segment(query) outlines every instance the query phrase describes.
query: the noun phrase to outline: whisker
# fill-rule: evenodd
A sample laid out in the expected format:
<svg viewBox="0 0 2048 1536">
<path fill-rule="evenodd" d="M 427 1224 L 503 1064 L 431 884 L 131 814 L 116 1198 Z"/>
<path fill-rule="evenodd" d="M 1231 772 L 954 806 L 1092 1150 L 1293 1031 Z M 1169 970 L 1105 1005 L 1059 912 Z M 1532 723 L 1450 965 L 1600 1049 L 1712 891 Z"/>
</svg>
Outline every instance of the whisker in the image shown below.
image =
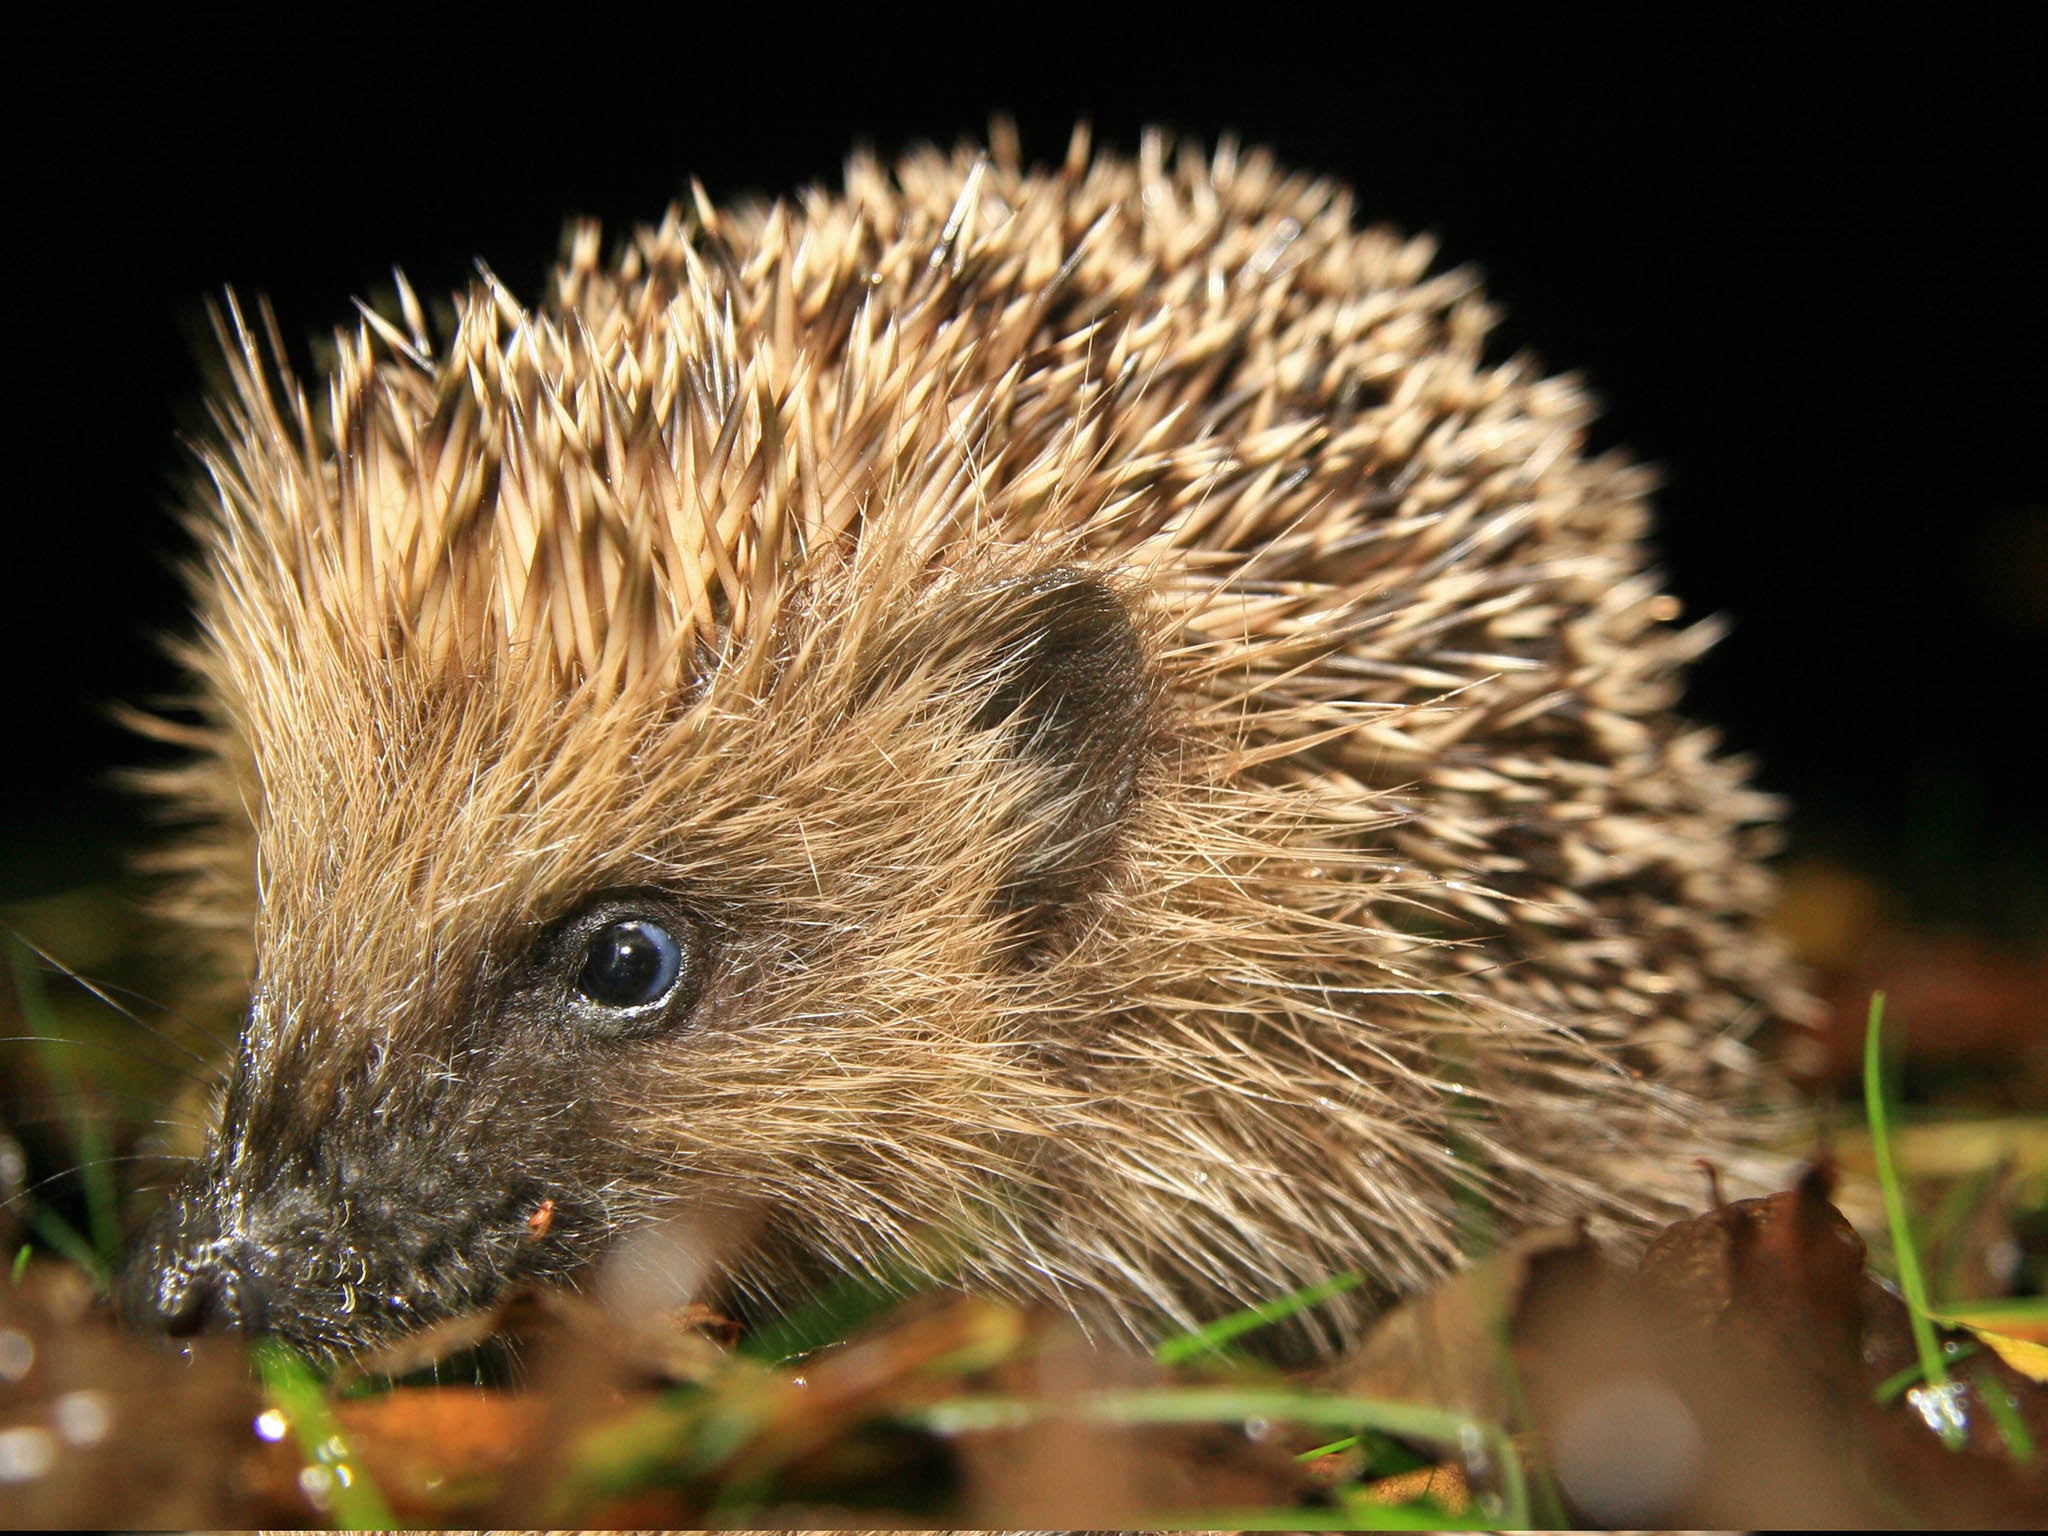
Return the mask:
<svg viewBox="0 0 2048 1536">
<path fill-rule="evenodd" d="M 136 1197 L 166 1196 L 178 1186 L 173 1181 L 141 1183 L 133 1186 L 132 1192 Z M 198 1157 L 164 1154 L 162 1160 L 197 1164 L 201 1161 Z"/>
<path fill-rule="evenodd" d="M 102 1051 L 124 1056 L 129 1054 L 130 1042 L 108 1040 L 59 1034 L 20 1034 L 0 1037 L 0 1044 L 32 1044 L 64 1046 Z M 170 1062 L 158 1057 L 149 1057 L 149 1063 L 165 1071 L 182 1070 Z M 211 1071 L 215 1066 L 195 1056 L 194 1061 L 200 1061 Z"/>
<path fill-rule="evenodd" d="M 90 1119 L 95 1124 L 116 1124 L 141 1133 L 158 1132 L 177 1132 L 203 1135 L 207 1128 L 202 1121 L 170 1118 L 147 1114 L 94 1114 L 70 1105 L 47 1110 L 35 1109 L 28 1113 L 11 1113 L 8 1122 L 13 1127 L 67 1126 Z M 139 1098 L 134 1101 L 151 1109 L 161 1106 Z"/>
<path fill-rule="evenodd" d="M 86 977 L 10 926 L 3 930 L 11 942 L 27 951 L 42 963 L 45 973 L 62 976 L 90 994 L 119 1016 L 132 1023 L 150 1037 L 179 1052 L 199 1066 L 210 1065 L 206 1058 L 186 1044 L 145 1020 L 134 1010 L 115 998 L 102 986 Z"/>
<path fill-rule="evenodd" d="M 224 1051 L 233 1044 L 233 1031 L 199 1022 L 176 1008 L 136 988 L 114 982 L 101 982 L 94 984 L 102 1000 L 140 1028 L 171 1043 L 176 1043 L 156 1025 L 124 1005 L 115 1005 L 113 998 L 133 999 L 208 1044 Z M 69 977 L 83 984 L 82 978 Z"/>
<path fill-rule="evenodd" d="M 175 1155 L 152 1153 L 132 1153 L 96 1158 L 71 1164 L 46 1175 L 0 1199 L 0 1209 L 14 1207 L 67 1178 L 103 1171 L 117 1164 L 158 1162 L 170 1157 L 175 1161 Z"/>
</svg>

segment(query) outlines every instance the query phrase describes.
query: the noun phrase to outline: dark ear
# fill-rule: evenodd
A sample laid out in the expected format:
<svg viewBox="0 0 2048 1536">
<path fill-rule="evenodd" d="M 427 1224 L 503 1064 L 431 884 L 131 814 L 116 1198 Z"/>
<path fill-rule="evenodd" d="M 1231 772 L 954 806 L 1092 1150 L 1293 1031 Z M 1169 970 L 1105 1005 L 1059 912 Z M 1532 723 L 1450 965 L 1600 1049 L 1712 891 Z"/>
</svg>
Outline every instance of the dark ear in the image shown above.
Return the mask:
<svg viewBox="0 0 2048 1536">
<path fill-rule="evenodd" d="M 973 616 L 954 631 L 971 633 L 981 658 L 975 669 L 983 700 L 973 719 L 978 728 L 1005 733 L 1007 748 L 1035 782 L 1018 814 L 1031 829 L 997 898 L 1003 907 L 1047 926 L 1093 883 L 1113 848 L 1129 807 L 1147 728 L 1149 703 L 1143 647 L 1123 602 L 1104 582 L 1085 572 L 1058 570 L 985 589 L 962 600 Z"/>
</svg>

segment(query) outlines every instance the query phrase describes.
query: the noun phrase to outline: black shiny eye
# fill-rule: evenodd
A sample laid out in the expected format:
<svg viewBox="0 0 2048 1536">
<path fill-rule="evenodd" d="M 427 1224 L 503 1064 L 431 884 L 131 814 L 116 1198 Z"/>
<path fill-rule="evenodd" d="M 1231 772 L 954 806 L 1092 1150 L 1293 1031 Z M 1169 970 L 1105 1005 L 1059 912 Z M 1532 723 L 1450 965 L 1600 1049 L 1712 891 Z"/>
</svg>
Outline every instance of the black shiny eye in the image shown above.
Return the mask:
<svg viewBox="0 0 2048 1536">
<path fill-rule="evenodd" d="M 681 943 L 665 928 L 647 919 L 633 918 L 611 921 L 591 934 L 575 985 L 581 996 L 603 1007 L 623 1010 L 647 1007 L 663 1001 L 673 990 L 683 971 L 684 959 Z"/>
</svg>

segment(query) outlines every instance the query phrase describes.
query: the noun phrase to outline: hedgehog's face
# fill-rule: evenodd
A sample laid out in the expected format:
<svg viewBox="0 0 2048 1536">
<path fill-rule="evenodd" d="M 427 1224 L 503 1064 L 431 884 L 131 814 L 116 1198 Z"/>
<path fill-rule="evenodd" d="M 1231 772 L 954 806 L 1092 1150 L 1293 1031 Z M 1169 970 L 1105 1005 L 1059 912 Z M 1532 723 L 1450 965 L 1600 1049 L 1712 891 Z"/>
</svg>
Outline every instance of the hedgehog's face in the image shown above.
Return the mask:
<svg viewBox="0 0 2048 1536">
<path fill-rule="evenodd" d="M 855 1262 L 951 1215 L 938 1171 L 970 1161 L 995 1178 L 1029 1170 L 1032 1119 L 1048 1090 L 1036 1043 L 1087 957 L 1087 914 L 1128 813 L 1151 716 L 1143 646 L 1123 601 L 1092 575 L 1057 571 L 930 592 L 851 640 L 805 647 L 845 618 L 818 612 L 778 640 L 786 665 L 741 685 L 714 673 L 671 711 L 536 714 L 531 700 L 479 683 L 384 681 L 317 741 L 247 736 L 263 803 L 257 988 L 204 1165 L 175 1195 L 131 1260 L 124 1309 L 159 1330 L 268 1329 L 330 1352 L 360 1348 L 493 1301 L 518 1280 L 567 1277 L 652 1220 L 680 1214 L 750 1238 L 717 1262 L 749 1279 L 784 1259 Z"/>
</svg>

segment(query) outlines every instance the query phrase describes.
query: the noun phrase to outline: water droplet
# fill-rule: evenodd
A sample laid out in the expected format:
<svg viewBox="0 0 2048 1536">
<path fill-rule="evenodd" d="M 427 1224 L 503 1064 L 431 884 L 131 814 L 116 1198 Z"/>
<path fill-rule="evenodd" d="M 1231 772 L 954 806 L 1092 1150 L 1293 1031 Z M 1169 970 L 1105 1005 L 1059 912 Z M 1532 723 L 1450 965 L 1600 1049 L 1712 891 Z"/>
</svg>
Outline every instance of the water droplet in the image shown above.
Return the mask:
<svg viewBox="0 0 2048 1536">
<path fill-rule="evenodd" d="M 113 1418 L 110 1406 L 104 1394 L 94 1390 L 76 1390 L 59 1396 L 52 1405 L 52 1419 L 58 1434 L 65 1443 L 74 1447 L 88 1447 L 104 1439 L 110 1430 Z"/>
<path fill-rule="evenodd" d="M 0 1431 L 0 1485 L 26 1483 L 42 1476 L 50 1470 L 56 1459 L 56 1441 L 45 1429 L 29 1427 Z"/>
<path fill-rule="evenodd" d="M 2010 1285 L 2018 1279 L 2025 1256 L 2024 1251 L 2016 1240 L 2009 1237 L 1999 1239 L 1988 1246 L 1983 1261 L 1992 1278 L 2002 1285 Z"/>
<path fill-rule="evenodd" d="M 1689 1406 L 1660 1378 L 1623 1374 L 1596 1383 L 1568 1409 L 1555 1431 L 1553 1471 L 1573 1502 L 1602 1526 L 1657 1522 L 1668 1511 L 1686 1506 L 1705 1464 L 1705 1438 Z"/>
<path fill-rule="evenodd" d="M 0 1328 L 0 1382 L 11 1384 L 21 1381 L 33 1366 L 35 1355 L 34 1341 L 20 1331 L 9 1328 Z"/>
<path fill-rule="evenodd" d="M 1949 1432 L 1968 1434 L 1968 1421 L 1963 1402 L 1964 1383 L 1954 1381 L 1941 1388 L 1920 1385 L 1909 1389 L 1906 1396 L 1928 1427 L 1938 1434 Z"/>
<path fill-rule="evenodd" d="M 323 1511 L 327 1510 L 333 1483 L 332 1474 L 326 1466 L 310 1465 L 300 1468 L 297 1480 L 301 1492 L 316 1509 Z"/>
<path fill-rule="evenodd" d="M 289 1425 L 284 1413 L 274 1408 L 269 1408 L 260 1413 L 254 1421 L 254 1429 L 259 1438 L 272 1443 L 280 1442 L 288 1432 Z"/>
<path fill-rule="evenodd" d="M 1468 1483 L 1482 1483 L 1493 1476 L 1493 1459 L 1484 1434 L 1474 1425 L 1466 1424 L 1459 1431 L 1460 1463 L 1464 1469 Z"/>
</svg>

